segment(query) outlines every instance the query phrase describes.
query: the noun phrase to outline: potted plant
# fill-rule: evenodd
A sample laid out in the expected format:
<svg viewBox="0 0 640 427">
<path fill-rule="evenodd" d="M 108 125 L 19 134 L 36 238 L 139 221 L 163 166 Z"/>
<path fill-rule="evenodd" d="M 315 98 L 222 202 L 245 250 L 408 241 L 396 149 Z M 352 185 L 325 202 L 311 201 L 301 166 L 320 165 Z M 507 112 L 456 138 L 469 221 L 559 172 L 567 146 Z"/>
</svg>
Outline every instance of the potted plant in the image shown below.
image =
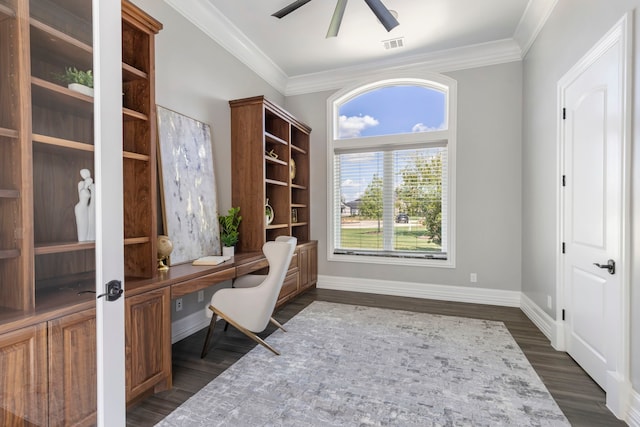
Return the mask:
<svg viewBox="0 0 640 427">
<path fill-rule="evenodd" d="M 69 89 L 79 92 L 88 96 L 93 96 L 93 77 L 92 70 L 83 71 L 73 67 L 66 67 L 64 73 L 57 76 L 60 81 L 67 84 Z"/>
<path fill-rule="evenodd" d="M 240 207 L 230 208 L 227 215 L 219 215 L 220 234 L 220 238 L 223 245 L 223 255 L 234 256 L 234 250 L 239 238 L 239 225 L 242 219 L 243 218 L 239 215 Z"/>
</svg>

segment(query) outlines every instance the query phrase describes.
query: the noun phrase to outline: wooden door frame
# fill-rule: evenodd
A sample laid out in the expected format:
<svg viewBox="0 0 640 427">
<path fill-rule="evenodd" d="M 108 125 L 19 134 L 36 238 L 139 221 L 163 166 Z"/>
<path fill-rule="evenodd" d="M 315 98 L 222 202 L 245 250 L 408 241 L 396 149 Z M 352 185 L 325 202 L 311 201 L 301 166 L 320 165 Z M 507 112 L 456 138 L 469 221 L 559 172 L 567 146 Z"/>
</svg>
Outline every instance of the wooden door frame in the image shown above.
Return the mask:
<svg viewBox="0 0 640 427">
<path fill-rule="evenodd" d="M 632 64 L 633 53 L 632 49 L 633 15 L 628 11 L 607 34 L 603 37 L 560 79 L 557 85 L 558 114 L 557 127 L 557 181 L 557 239 L 558 243 L 556 251 L 556 291 L 555 336 L 552 345 L 557 350 L 566 351 L 565 335 L 566 329 L 562 313 L 565 303 L 565 284 L 563 271 L 564 261 L 561 244 L 564 240 L 564 192 L 561 185 L 564 173 L 565 151 L 565 137 L 563 127 L 562 109 L 565 105 L 567 87 L 614 45 L 620 43 L 622 108 L 624 122 L 622 126 L 622 196 L 621 207 L 622 211 L 621 236 L 621 255 L 617 270 L 621 276 L 621 300 L 620 315 L 621 335 L 617 341 L 617 356 L 615 362 L 616 371 L 607 371 L 606 405 L 618 418 L 626 419 L 630 407 L 631 395 L 630 360 L 630 303 L 631 241 L 630 237 L 631 223 L 631 182 Z"/>
</svg>

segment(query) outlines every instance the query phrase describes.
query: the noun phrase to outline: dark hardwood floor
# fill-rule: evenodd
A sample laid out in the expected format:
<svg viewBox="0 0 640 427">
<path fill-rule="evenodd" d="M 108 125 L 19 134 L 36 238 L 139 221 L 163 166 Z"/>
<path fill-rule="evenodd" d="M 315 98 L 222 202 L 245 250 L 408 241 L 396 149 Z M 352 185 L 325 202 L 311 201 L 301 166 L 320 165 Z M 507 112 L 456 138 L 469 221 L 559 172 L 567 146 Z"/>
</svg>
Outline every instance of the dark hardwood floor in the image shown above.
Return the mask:
<svg viewBox="0 0 640 427">
<path fill-rule="evenodd" d="M 533 324 L 520 309 L 503 307 L 347 292 L 312 289 L 280 308 L 274 317 L 283 324 L 314 300 L 351 304 L 500 321 L 504 323 L 572 425 L 589 427 L 626 426 L 624 422 L 617 420 L 605 406 L 605 394 L 597 385 L 566 353 L 554 351 L 547 339 Z M 199 359 L 206 328 L 173 345 L 173 389 L 148 397 L 129 409 L 127 415 L 127 426 L 153 426 L 254 347 L 255 343 L 231 327 L 226 333 L 220 325 L 215 330 L 211 348 L 205 359 Z M 271 326 L 259 336 L 266 337 L 276 329 Z"/>
</svg>

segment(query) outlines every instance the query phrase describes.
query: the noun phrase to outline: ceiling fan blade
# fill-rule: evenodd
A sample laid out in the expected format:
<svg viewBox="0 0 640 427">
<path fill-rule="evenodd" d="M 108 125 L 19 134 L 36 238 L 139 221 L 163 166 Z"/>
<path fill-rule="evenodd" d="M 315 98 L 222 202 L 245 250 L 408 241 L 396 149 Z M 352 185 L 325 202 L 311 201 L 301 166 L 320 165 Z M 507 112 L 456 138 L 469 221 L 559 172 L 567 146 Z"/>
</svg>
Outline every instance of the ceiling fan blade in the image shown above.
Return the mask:
<svg viewBox="0 0 640 427">
<path fill-rule="evenodd" d="M 338 0 L 330 24 L 326 37 L 326 38 L 335 37 L 337 36 L 342 21 L 346 6 L 348 0 Z"/>
<path fill-rule="evenodd" d="M 297 0 L 292 3 L 271 15 L 280 19 L 292 12 L 296 10 L 300 7 L 312 0 Z"/>
<path fill-rule="evenodd" d="M 364 0 L 368 5 L 372 11 L 388 32 L 394 28 L 400 24 L 397 20 L 382 3 L 381 0 Z"/>
</svg>

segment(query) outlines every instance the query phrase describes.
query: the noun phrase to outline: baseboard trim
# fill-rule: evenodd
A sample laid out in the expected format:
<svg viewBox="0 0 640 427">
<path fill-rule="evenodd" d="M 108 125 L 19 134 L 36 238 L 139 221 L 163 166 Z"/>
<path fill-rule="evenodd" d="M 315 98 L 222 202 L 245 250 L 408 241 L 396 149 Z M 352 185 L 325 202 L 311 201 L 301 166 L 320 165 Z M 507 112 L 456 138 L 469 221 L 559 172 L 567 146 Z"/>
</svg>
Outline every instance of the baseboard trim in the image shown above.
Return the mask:
<svg viewBox="0 0 640 427">
<path fill-rule="evenodd" d="M 627 416 L 627 420 L 626 420 L 630 427 L 640 427 L 640 393 L 634 390 L 631 391 L 630 407 Z"/>
<path fill-rule="evenodd" d="M 499 290 L 494 289 L 419 283 L 345 277 L 318 275 L 317 288 L 389 295 L 449 301 L 513 307 L 520 307 L 520 292 Z"/>
<path fill-rule="evenodd" d="M 171 343 L 173 344 L 208 326 L 210 322 L 210 318 L 207 317 L 204 309 L 195 312 L 185 317 L 172 322 L 172 332 Z"/>
<path fill-rule="evenodd" d="M 553 347 L 557 350 L 556 344 L 558 343 L 557 335 L 558 331 L 557 322 L 522 292 L 521 299 L 521 309 L 525 314 L 536 326 L 550 341 Z"/>
</svg>

